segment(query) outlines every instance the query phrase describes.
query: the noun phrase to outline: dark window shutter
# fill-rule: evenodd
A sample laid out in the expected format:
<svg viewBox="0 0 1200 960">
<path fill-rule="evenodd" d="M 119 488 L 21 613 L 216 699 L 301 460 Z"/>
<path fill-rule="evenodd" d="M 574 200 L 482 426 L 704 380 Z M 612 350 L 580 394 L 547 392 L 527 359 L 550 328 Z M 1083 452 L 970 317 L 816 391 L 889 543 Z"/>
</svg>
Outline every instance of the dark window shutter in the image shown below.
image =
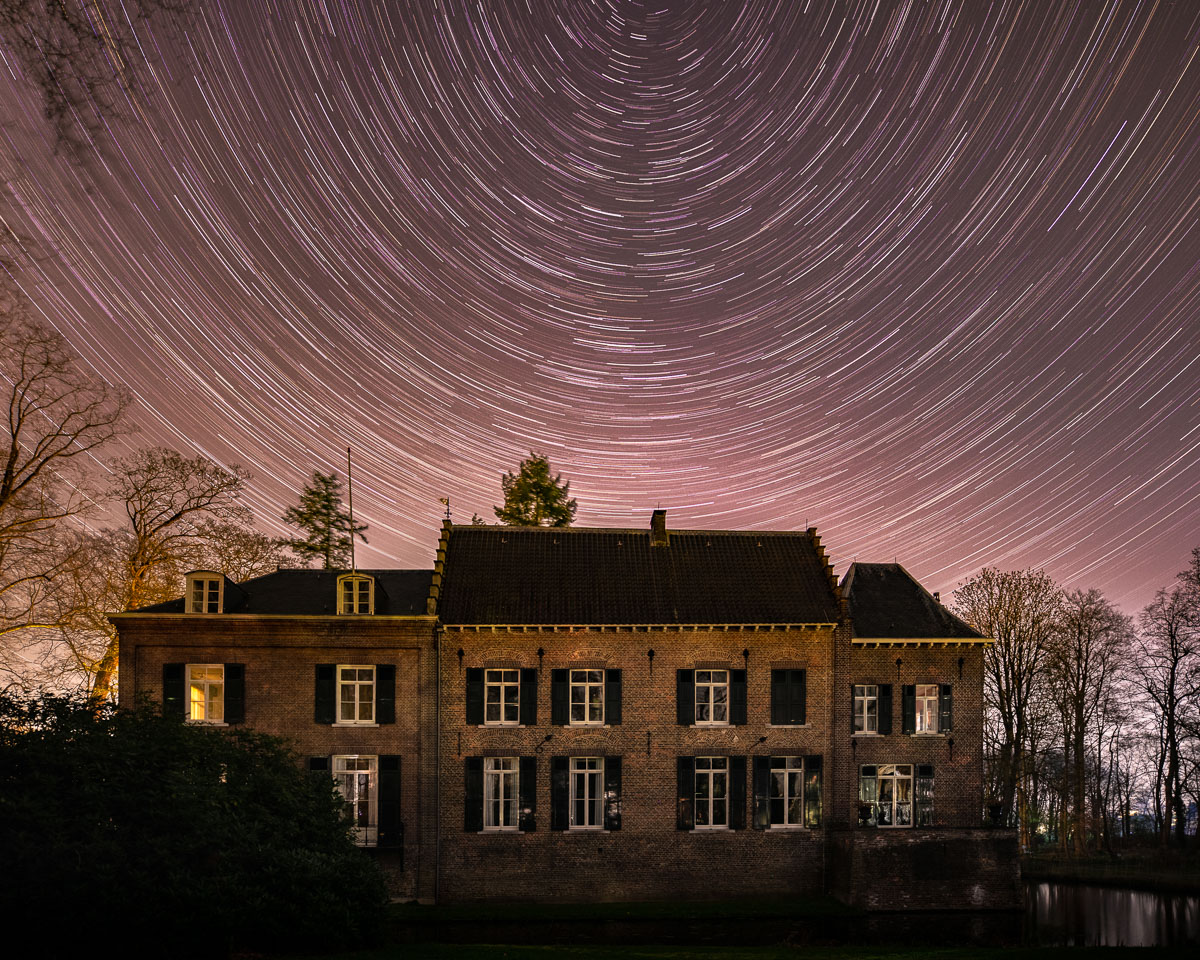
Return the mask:
<svg viewBox="0 0 1200 960">
<path fill-rule="evenodd" d="M 537 722 L 537 670 L 533 668 L 524 668 L 520 670 L 519 715 L 519 723 L 526 726 L 534 726 Z"/>
<path fill-rule="evenodd" d="M 336 717 L 336 664 L 317 664 L 315 668 L 314 721 L 320 724 L 334 724 Z"/>
<path fill-rule="evenodd" d="M 695 779 L 695 768 L 694 757 L 688 756 L 679 756 L 677 760 L 677 830 L 691 830 L 694 826 Z M 691 671 L 679 671 L 682 673 Z"/>
<path fill-rule="evenodd" d="M 308 770 L 314 772 L 329 772 L 330 768 L 330 758 L 327 756 L 308 757 Z"/>
<path fill-rule="evenodd" d="M 770 687 L 771 703 L 771 715 L 770 722 L 774 725 L 783 725 L 788 723 L 788 670 L 772 670 Z"/>
<path fill-rule="evenodd" d="M 570 796 L 569 783 L 569 758 L 565 756 L 551 756 L 551 781 L 550 788 L 551 796 L 550 829 L 555 832 L 569 829 L 569 800 Z"/>
<path fill-rule="evenodd" d="M 695 692 L 694 671 L 681 669 L 677 671 L 677 724 L 689 726 L 695 722 Z"/>
<path fill-rule="evenodd" d="M 939 732 L 949 732 L 953 730 L 952 685 L 943 683 L 940 687 L 939 706 Z"/>
<path fill-rule="evenodd" d="M 521 756 L 519 760 L 519 782 L 518 786 L 519 806 L 519 829 L 523 832 L 532 832 L 536 829 L 537 763 L 537 758 L 533 756 Z"/>
<path fill-rule="evenodd" d="M 180 720 L 184 720 L 186 716 L 185 697 L 185 681 L 186 665 L 182 663 L 164 663 L 162 669 L 162 703 L 164 716 Z"/>
<path fill-rule="evenodd" d="M 812 828 L 819 827 L 821 823 L 822 791 L 822 758 L 818 756 L 805 758 L 805 783 L 804 787 L 805 817 L 805 825 Z"/>
<path fill-rule="evenodd" d="M 791 715 L 795 724 L 806 725 L 806 669 L 792 671 L 791 696 Z"/>
<path fill-rule="evenodd" d="M 747 673 L 745 669 L 730 671 L 730 725 L 745 725 L 747 721 Z M 743 788 L 743 803 L 744 801 L 744 786 Z"/>
<path fill-rule="evenodd" d="M 611 725 L 620 725 L 622 721 L 622 669 L 607 669 L 605 673 L 605 723 Z"/>
<path fill-rule="evenodd" d="M 754 756 L 752 769 L 754 802 L 753 825 L 755 829 L 767 829 L 770 825 L 770 818 L 769 805 L 771 776 L 770 767 L 770 757 L 762 756 Z"/>
<path fill-rule="evenodd" d="M 401 755 L 381 755 L 379 759 L 379 788 L 377 813 L 378 821 L 378 836 L 377 845 L 382 848 L 401 848 L 403 844 L 403 824 L 401 818 Z"/>
<path fill-rule="evenodd" d="M 729 761 L 729 824 L 732 829 L 746 829 L 746 807 L 747 765 L 745 756 L 732 756 Z"/>
<path fill-rule="evenodd" d="M 564 726 L 569 723 L 569 671 L 565 669 L 551 669 L 551 723 L 555 725 Z"/>
<path fill-rule="evenodd" d="M 396 668 L 394 664 L 377 664 L 376 668 L 375 685 L 376 689 L 375 698 L 375 712 L 376 722 L 380 724 L 392 724 L 396 722 L 395 702 Z"/>
<path fill-rule="evenodd" d="M 893 711 L 892 684 L 883 684 L 878 686 L 878 733 L 883 734 L 892 734 L 892 715 Z"/>
<path fill-rule="evenodd" d="M 224 668 L 224 717 L 226 723 L 243 723 L 245 718 L 245 668 L 243 663 L 225 663 Z"/>
<path fill-rule="evenodd" d="M 475 756 L 464 758 L 464 828 L 466 832 L 481 832 L 483 828 L 484 811 L 483 806 L 484 802 L 483 773 L 484 761 L 482 757 Z"/>
<path fill-rule="evenodd" d="M 620 830 L 622 818 L 621 806 L 622 784 L 622 758 L 618 756 L 609 756 L 604 758 L 604 829 L 611 831 Z"/>
<path fill-rule="evenodd" d="M 851 733 L 855 732 L 856 713 L 855 684 L 851 683 L 850 686 L 851 701 L 850 722 Z"/>
<path fill-rule="evenodd" d="M 484 724 L 484 670 L 480 668 L 467 668 L 466 673 L 466 679 L 465 694 L 466 698 L 465 709 L 465 723 L 470 726 L 479 726 Z"/>
<path fill-rule="evenodd" d="M 906 734 L 915 734 L 915 685 L 902 685 L 902 732 Z"/>
</svg>

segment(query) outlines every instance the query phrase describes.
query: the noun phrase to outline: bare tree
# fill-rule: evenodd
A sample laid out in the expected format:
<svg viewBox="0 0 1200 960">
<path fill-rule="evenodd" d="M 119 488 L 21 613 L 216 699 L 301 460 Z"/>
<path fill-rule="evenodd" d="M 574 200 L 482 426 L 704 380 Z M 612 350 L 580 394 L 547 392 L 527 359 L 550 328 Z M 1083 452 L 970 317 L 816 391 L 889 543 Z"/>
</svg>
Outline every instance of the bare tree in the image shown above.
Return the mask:
<svg viewBox="0 0 1200 960">
<path fill-rule="evenodd" d="M 207 520 L 200 524 L 198 549 L 188 564 L 193 569 L 217 570 L 237 583 L 275 572 L 289 557 L 284 545 L 277 539 L 270 537 L 237 521 Z"/>
<path fill-rule="evenodd" d="M 56 588 L 81 560 L 79 534 L 65 523 L 88 503 L 85 467 L 101 448 L 120 433 L 128 395 L 85 371 L 64 339 L 49 327 L 29 319 L 20 300 L 8 298 L 0 312 L 0 389 L 5 399 L 7 432 L 0 432 L 0 630 L 8 656 L 39 631 L 55 629 L 71 611 L 66 595 Z"/>
<path fill-rule="evenodd" d="M 238 466 L 224 468 L 201 456 L 187 458 L 170 449 L 150 448 L 114 462 L 113 498 L 123 505 L 129 524 L 125 529 L 93 542 L 92 547 L 111 572 L 87 587 L 94 628 L 106 637 L 102 654 L 95 660 L 91 695 L 94 700 L 106 700 L 112 693 L 119 657 L 117 635 L 101 615 L 117 610 L 130 610 L 168 599 L 177 593 L 184 566 L 202 549 L 206 523 L 248 522 L 251 514 L 239 501 L 248 474 Z"/>
<path fill-rule="evenodd" d="M 1089 734 L 1103 721 L 1102 706 L 1108 699 L 1117 678 L 1122 651 L 1132 643 L 1133 633 L 1131 621 L 1110 604 L 1097 589 L 1071 591 L 1062 598 L 1060 624 L 1048 647 L 1046 665 L 1050 691 L 1062 723 L 1064 755 L 1063 789 L 1060 809 L 1065 830 L 1060 841 L 1065 845 L 1068 835 L 1075 853 L 1082 854 L 1086 850 L 1088 827 L 1086 800 L 1088 760 L 1091 755 Z"/>
<path fill-rule="evenodd" d="M 1176 843 L 1183 846 L 1187 821 L 1183 790 L 1184 757 L 1182 745 L 1189 719 L 1198 710 L 1196 685 L 1200 670 L 1200 613 L 1195 591 L 1191 589 L 1185 573 L 1180 584 L 1168 590 L 1160 590 L 1153 601 L 1142 611 L 1136 670 L 1140 688 L 1158 719 L 1160 744 L 1155 796 L 1156 804 L 1161 809 L 1160 844 L 1169 845 L 1173 825 Z"/>
<path fill-rule="evenodd" d="M 87 148 L 96 146 L 107 124 L 134 115 L 138 101 L 139 65 L 156 44 L 139 40 L 138 31 L 152 17 L 162 13 L 181 24 L 189 9 L 186 0 L 126 0 L 120 4 L 96 0 L 0 0 L 0 53 L 33 90 L 54 133 L 58 147 L 74 159 L 79 159 Z"/>
<path fill-rule="evenodd" d="M 1031 705 L 1043 681 L 1042 665 L 1060 615 L 1061 591 L 1043 571 L 1004 571 L 987 568 L 955 590 L 955 606 L 962 617 L 994 641 L 985 654 L 985 704 L 996 715 L 999 741 L 989 745 L 997 768 L 998 800 L 1004 822 L 1012 822 L 1024 795 Z M 1023 834 L 1028 829 L 1022 819 Z"/>
</svg>

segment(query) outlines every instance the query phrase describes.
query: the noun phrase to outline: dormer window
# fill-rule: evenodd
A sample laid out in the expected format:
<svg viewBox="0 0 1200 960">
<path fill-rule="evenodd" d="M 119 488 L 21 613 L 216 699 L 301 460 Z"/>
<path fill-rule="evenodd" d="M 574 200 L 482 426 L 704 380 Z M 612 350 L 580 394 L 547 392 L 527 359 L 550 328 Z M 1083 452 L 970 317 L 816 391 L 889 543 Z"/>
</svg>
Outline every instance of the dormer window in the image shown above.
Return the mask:
<svg viewBox="0 0 1200 960">
<path fill-rule="evenodd" d="M 213 614 L 222 612 L 223 588 L 224 578 L 221 574 L 209 571 L 198 571 L 187 575 L 186 594 L 186 609 L 188 613 L 203 614 Z"/>
<path fill-rule="evenodd" d="M 373 593 L 374 581 L 372 577 L 357 574 L 341 576 L 338 582 L 338 610 L 340 614 L 373 614 Z"/>
</svg>

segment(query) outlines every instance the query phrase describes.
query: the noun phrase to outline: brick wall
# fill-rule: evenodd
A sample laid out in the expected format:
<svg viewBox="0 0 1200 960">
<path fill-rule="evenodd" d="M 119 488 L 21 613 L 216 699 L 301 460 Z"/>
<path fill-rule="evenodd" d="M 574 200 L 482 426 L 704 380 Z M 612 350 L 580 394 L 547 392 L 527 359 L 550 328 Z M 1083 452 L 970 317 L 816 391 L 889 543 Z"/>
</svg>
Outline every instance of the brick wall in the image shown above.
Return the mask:
<svg viewBox="0 0 1200 960">
<path fill-rule="evenodd" d="M 747 829 L 681 832 L 676 826 L 677 758 L 683 756 L 826 755 L 831 684 L 829 629 L 778 631 L 711 631 L 445 632 L 442 637 L 443 776 L 441 786 L 442 861 L 440 898 L 447 901 L 535 897 L 551 900 L 700 899 L 761 894 L 814 893 L 824 888 L 822 830 L 752 830 L 751 761 L 747 763 Z M 489 755 L 537 757 L 536 829 L 531 832 L 474 833 L 464 830 L 464 757 Z M 622 826 L 615 832 L 550 831 L 550 761 L 554 755 L 622 756 Z M 538 668 L 537 724 L 515 728 L 465 725 L 466 670 L 490 665 Z M 601 728 L 555 726 L 551 722 L 551 671 L 577 664 L 622 669 L 622 723 Z M 747 670 L 747 725 L 708 728 L 676 723 L 676 671 L 698 665 Z M 808 723 L 801 728 L 770 725 L 770 671 L 776 664 L 807 669 Z"/>
<path fill-rule="evenodd" d="M 242 663 L 245 667 L 245 727 L 284 738 L 303 757 L 347 754 L 401 756 L 401 817 L 406 829 L 402 858 L 384 850 L 377 853 L 389 879 L 394 896 L 432 898 L 434 813 L 432 798 L 421 787 L 435 781 L 433 618 L 304 618 L 161 614 L 122 617 L 120 625 L 122 667 L 121 704 L 126 706 L 143 697 L 161 703 L 164 663 Z M 315 665 L 319 663 L 388 664 L 396 665 L 396 723 L 373 726 L 317 724 L 314 717 Z"/>
</svg>

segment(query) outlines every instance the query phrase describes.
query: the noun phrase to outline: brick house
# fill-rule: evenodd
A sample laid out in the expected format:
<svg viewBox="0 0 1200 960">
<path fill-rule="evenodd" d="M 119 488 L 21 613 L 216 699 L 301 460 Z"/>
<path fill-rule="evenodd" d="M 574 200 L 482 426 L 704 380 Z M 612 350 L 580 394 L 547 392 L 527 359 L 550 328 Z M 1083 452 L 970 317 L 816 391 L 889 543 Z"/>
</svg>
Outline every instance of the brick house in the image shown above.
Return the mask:
<svg viewBox="0 0 1200 960">
<path fill-rule="evenodd" d="M 189 723 L 243 723 L 291 739 L 312 769 L 335 776 L 354 814 L 361 843 L 381 859 L 398 897 L 448 901 L 708 898 L 833 892 L 848 902 L 881 908 L 1010 907 L 1016 904 L 1016 839 L 1007 831 L 981 830 L 982 637 L 947 611 L 897 564 L 853 564 L 839 584 L 816 532 L 668 531 L 664 511 L 655 511 L 649 530 L 444 525 L 433 571 L 282 571 L 239 585 L 204 570 L 190 574 L 184 598 L 113 617 L 121 636 L 125 697 L 149 696 Z"/>
</svg>

